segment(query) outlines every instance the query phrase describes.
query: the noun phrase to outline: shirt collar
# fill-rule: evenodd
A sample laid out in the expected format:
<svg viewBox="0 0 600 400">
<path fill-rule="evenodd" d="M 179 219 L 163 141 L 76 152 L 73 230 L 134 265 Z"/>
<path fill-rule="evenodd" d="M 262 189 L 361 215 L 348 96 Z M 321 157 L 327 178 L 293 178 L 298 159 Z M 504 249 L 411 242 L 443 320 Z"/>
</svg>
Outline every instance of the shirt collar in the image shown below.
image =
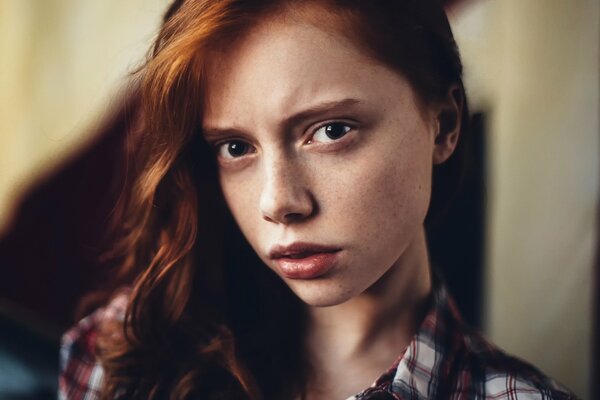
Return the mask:
<svg viewBox="0 0 600 400">
<path fill-rule="evenodd" d="M 445 286 L 438 284 L 433 294 L 433 300 L 431 308 L 404 354 L 399 360 L 391 385 L 392 392 L 405 395 L 418 393 L 418 398 L 435 398 L 444 377 L 448 376 L 451 363 L 458 351 L 461 341 L 462 335 L 458 334 L 463 329 L 457 329 L 457 325 L 463 325 L 462 319 L 455 305 L 449 296 Z"/>
<path fill-rule="evenodd" d="M 379 393 L 386 393 L 393 396 L 388 398 L 399 398 L 426 399 L 435 398 L 445 384 L 444 377 L 448 376 L 452 363 L 460 349 L 463 328 L 464 324 L 456 306 L 450 297 L 444 284 L 438 279 L 434 279 L 433 288 L 429 308 L 416 333 L 407 347 L 388 371 L 378 378 L 372 387 L 353 398 L 358 399 L 376 398 Z"/>
</svg>

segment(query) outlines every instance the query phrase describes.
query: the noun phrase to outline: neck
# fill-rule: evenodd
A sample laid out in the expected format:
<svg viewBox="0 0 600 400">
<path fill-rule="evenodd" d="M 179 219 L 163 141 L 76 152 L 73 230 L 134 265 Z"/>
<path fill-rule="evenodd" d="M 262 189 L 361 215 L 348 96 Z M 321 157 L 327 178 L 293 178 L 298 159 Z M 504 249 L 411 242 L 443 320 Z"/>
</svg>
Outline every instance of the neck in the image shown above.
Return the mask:
<svg viewBox="0 0 600 400">
<path fill-rule="evenodd" d="M 417 329 L 426 307 L 431 288 L 431 278 L 424 230 L 422 228 L 419 233 L 392 267 L 372 286 L 360 295 L 340 305 L 328 307 L 310 307 L 309 312 L 309 323 L 308 348 L 312 357 L 316 375 L 322 376 L 341 368 L 347 370 L 349 365 L 356 365 L 362 372 L 370 368 L 382 372 L 389 368 L 397 356 L 406 348 Z"/>
</svg>

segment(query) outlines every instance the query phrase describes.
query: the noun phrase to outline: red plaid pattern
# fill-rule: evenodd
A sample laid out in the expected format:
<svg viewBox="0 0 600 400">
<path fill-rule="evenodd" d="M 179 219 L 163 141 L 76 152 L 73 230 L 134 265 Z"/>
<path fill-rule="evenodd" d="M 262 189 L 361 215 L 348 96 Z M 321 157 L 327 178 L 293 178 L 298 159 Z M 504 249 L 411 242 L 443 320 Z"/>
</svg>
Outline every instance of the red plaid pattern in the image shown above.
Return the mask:
<svg viewBox="0 0 600 400">
<path fill-rule="evenodd" d="M 432 306 L 410 344 L 389 370 L 384 374 L 369 388 L 347 400 L 423 400 L 428 399 L 461 400 L 473 399 L 498 400 L 523 400 L 576 399 L 576 396 L 529 364 L 517 358 L 508 355 L 488 342 L 480 335 L 464 323 L 454 303 L 443 284 L 438 286 L 434 293 Z"/>
<path fill-rule="evenodd" d="M 455 305 L 443 285 L 437 285 L 433 295 L 430 309 L 410 344 L 389 370 L 382 375 L 372 386 L 347 400 L 423 400 L 427 399 L 460 400 L 474 399 L 491 400 L 523 400 L 576 399 L 575 395 L 546 376 L 529 364 L 506 354 L 489 343 L 464 323 Z M 61 351 L 61 374 L 59 384 L 59 399 L 99 400 L 103 377 L 103 369 L 94 356 L 98 327 L 101 321 L 114 318 L 122 320 L 127 302 L 127 293 L 122 293 L 107 306 L 85 318 L 63 336 Z"/>
<path fill-rule="evenodd" d="M 63 335 L 60 352 L 60 363 L 59 392 L 58 396 L 59 400 L 93 400 L 100 399 L 103 380 L 103 369 L 95 355 L 96 344 L 99 327 L 103 320 L 123 320 L 128 299 L 128 292 L 124 291 L 115 297 L 108 306 L 99 309 L 79 322 L 76 326 Z"/>
</svg>

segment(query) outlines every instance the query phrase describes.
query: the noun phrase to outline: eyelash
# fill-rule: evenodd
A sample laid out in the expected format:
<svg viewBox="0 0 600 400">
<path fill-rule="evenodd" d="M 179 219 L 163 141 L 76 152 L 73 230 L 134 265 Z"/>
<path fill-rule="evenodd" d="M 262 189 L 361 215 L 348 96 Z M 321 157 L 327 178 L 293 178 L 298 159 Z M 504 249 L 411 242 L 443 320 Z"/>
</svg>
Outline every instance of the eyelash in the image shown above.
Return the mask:
<svg viewBox="0 0 600 400">
<path fill-rule="evenodd" d="M 224 159 L 231 160 L 242 157 L 247 154 L 251 151 L 254 152 L 255 150 L 252 145 L 249 144 L 243 140 L 237 139 L 217 143 L 215 146 L 218 157 Z M 224 156 L 224 152 L 227 152 L 231 145 L 235 145 L 236 144 L 241 144 L 247 147 L 247 151 L 237 157 L 229 155 L 230 156 Z"/>
<path fill-rule="evenodd" d="M 339 121 L 332 121 L 324 124 L 318 127 L 313 133 L 307 143 L 312 143 L 314 138 L 317 134 L 317 133 L 325 128 L 335 126 L 340 126 L 344 127 L 343 134 L 338 138 L 331 138 L 327 133 L 327 129 L 323 132 L 327 135 L 328 139 L 331 139 L 331 142 L 328 141 L 329 143 L 341 140 L 344 137 L 352 130 L 354 129 L 352 126 L 345 122 Z"/>
<path fill-rule="evenodd" d="M 342 121 L 330 121 L 320 125 L 314 130 L 309 139 L 305 142 L 306 144 L 321 143 L 331 143 L 340 141 L 350 132 L 355 129 L 353 126 L 346 122 Z M 231 140 L 223 141 L 215 144 L 215 148 L 218 156 L 223 159 L 232 160 L 240 158 L 250 153 L 254 153 L 256 150 L 253 146 L 241 139 L 233 139 Z M 342 135 L 334 139 L 326 132 L 331 130 L 327 127 L 340 126 L 344 127 Z M 228 150 L 230 150 L 232 145 L 236 145 L 241 144 L 246 146 L 245 151 L 237 157 L 232 155 Z M 327 136 L 326 141 L 315 141 L 314 138 L 322 129 L 326 130 L 322 132 Z M 225 154 L 226 151 L 230 154 Z"/>
</svg>

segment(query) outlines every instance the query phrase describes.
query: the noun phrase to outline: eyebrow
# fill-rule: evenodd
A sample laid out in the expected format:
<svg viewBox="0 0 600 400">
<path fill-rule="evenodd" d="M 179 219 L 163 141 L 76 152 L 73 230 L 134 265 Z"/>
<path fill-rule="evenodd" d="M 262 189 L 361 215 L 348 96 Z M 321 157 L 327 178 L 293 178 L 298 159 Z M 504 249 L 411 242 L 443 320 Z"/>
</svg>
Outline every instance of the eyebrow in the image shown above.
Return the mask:
<svg viewBox="0 0 600 400">
<path fill-rule="evenodd" d="M 320 116 L 338 112 L 344 110 L 349 107 L 362 103 L 360 100 L 353 98 L 346 98 L 341 100 L 329 101 L 320 103 L 285 118 L 281 123 L 281 127 L 286 131 L 291 127 L 297 125 L 303 121 L 314 119 Z M 225 136 L 232 135 L 243 135 L 247 133 L 244 130 L 236 128 L 203 127 L 202 130 L 203 135 L 208 139 L 214 139 Z"/>
</svg>

